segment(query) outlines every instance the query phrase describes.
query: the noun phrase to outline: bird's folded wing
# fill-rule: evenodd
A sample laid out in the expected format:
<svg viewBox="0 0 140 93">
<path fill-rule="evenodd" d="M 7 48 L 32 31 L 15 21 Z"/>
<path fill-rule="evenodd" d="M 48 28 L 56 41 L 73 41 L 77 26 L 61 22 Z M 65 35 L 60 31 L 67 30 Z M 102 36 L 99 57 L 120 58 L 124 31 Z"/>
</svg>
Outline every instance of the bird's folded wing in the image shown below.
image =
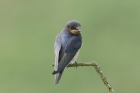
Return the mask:
<svg viewBox="0 0 140 93">
<path fill-rule="evenodd" d="M 54 70 L 57 71 L 58 67 L 59 54 L 61 47 L 60 37 L 59 39 L 57 35 L 55 45 L 54 44 L 55 55 L 55 61 Z"/>
<path fill-rule="evenodd" d="M 71 54 L 67 54 L 65 53 L 63 57 L 60 62 L 59 61 L 57 72 L 56 70 L 51 74 L 56 74 L 62 71 L 69 63 L 73 58 L 75 56 Z"/>
</svg>

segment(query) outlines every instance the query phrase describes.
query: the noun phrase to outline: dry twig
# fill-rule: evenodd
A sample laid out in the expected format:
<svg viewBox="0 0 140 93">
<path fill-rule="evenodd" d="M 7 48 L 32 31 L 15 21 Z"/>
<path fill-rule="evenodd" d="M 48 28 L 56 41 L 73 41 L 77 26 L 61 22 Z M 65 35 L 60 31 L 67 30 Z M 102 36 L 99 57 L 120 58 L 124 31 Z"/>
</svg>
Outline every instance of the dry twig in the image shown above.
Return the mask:
<svg viewBox="0 0 140 93">
<path fill-rule="evenodd" d="M 95 61 L 94 62 L 84 63 L 77 63 L 76 67 L 77 65 L 77 67 L 80 66 L 95 66 L 93 67 L 97 70 L 96 71 L 100 76 L 103 82 L 107 87 L 109 89 L 110 93 L 114 93 L 114 91 L 111 85 L 107 80 L 104 74 L 103 73 L 103 72 L 100 67 L 99 67 Z M 66 67 L 75 67 L 75 65 L 74 64 L 70 64 Z M 55 64 L 51 65 L 54 66 L 54 65 Z"/>
</svg>

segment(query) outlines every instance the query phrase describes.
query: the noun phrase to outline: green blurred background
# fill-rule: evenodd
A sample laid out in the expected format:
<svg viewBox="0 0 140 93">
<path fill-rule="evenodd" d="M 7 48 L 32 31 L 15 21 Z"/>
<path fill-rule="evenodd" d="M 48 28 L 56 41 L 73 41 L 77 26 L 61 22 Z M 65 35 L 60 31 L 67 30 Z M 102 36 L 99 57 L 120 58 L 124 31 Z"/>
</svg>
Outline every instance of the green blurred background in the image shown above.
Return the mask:
<svg viewBox="0 0 140 93">
<path fill-rule="evenodd" d="M 82 27 L 83 45 L 81 49 L 80 54 L 77 60 L 79 62 L 87 62 L 96 61 L 101 67 L 108 80 L 111 84 L 116 92 L 117 93 L 140 93 L 140 66 L 140 23 L 140 0 L 129 0 L 125 1 L 121 0 L 84 0 L 86 1 L 79 0 L 0 0 L 0 93 L 109 93 L 108 89 L 103 84 L 99 76 L 96 72 L 94 68 L 90 67 L 78 67 L 78 69 L 72 68 L 68 68 L 66 69 L 60 82 L 58 85 L 54 85 L 54 76 L 52 75 L 53 67 L 51 66 L 54 62 L 54 49 L 53 47 L 56 35 L 61 31 L 67 21 L 73 20 L 77 20 L 81 23 Z"/>
</svg>

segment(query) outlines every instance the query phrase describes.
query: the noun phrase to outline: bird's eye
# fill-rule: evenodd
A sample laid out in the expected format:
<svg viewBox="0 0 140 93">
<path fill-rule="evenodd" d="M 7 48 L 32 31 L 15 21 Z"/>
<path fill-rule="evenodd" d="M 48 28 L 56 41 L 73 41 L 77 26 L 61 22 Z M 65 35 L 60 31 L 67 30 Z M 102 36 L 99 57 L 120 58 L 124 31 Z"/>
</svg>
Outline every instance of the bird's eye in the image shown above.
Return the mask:
<svg viewBox="0 0 140 93">
<path fill-rule="evenodd" d="M 75 27 L 71 27 L 71 29 L 77 29 Z"/>
</svg>

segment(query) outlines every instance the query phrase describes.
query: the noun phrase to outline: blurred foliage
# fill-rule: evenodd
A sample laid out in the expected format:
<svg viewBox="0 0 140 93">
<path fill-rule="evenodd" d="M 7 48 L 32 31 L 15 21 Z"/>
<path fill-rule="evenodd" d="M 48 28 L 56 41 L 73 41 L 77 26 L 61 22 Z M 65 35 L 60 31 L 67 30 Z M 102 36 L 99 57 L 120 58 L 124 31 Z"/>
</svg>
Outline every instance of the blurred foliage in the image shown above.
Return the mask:
<svg viewBox="0 0 140 93">
<path fill-rule="evenodd" d="M 69 68 L 65 70 L 63 76 L 58 85 L 54 86 L 54 76 L 52 75 L 53 67 L 50 65 L 54 63 L 54 51 L 53 45 L 55 40 L 55 36 L 59 33 L 64 26 L 67 21 L 73 20 L 77 20 L 81 23 L 82 27 L 83 45 L 79 56 L 77 60 L 79 62 L 90 62 L 95 60 L 101 67 L 108 80 L 111 84 L 116 92 L 117 93 L 140 93 L 139 83 L 140 79 L 140 75 L 139 73 L 140 69 L 139 65 L 140 65 L 140 20 L 139 21 L 140 13 L 140 0 L 129 0 L 125 1 L 119 0 L 115 1 L 109 0 L 88 0 L 84 1 L 80 0 L 27 0 L 0 0 L 0 93 L 66 93 L 109 93 L 109 92 L 100 79 L 94 68 L 90 67 Z"/>
</svg>

